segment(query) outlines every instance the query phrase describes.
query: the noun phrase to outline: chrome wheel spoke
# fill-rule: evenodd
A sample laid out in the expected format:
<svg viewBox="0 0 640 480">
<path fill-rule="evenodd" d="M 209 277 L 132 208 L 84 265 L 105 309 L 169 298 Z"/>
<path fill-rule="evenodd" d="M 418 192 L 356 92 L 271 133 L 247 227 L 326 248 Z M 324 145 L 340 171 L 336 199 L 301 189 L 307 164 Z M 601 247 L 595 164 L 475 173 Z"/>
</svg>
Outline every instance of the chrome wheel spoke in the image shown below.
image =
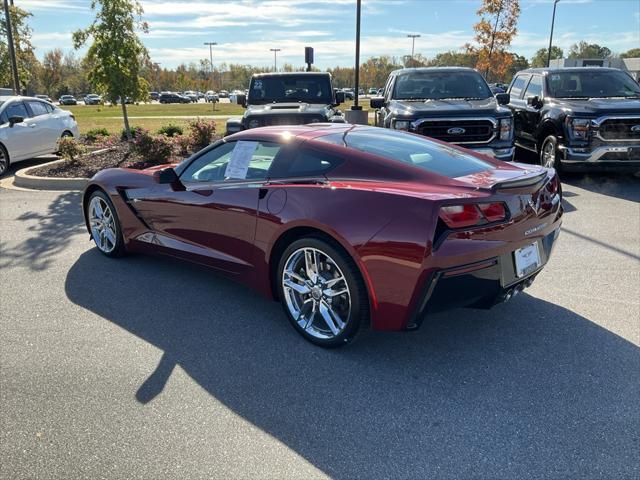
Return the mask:
<svg viewBox="0 0 640 480">
<path fill-rule="evenodd" d="M 309 280 L 315 282 L 317 275 L 318 270 L 316 260 L 317 262 L 317 256 L 314 250 L 308 249 L 304 251 L 305 259 L 305 266 L 306 274 Z"/>
<path fill-rule="evenodd" d="M 321 315 L 323 319 L 334 335 L 338 335 L 340 331 L 344 328 L 344 324 L 330 307 L 323 302 L 321 302 L 319 306 L 319 310 Z"/>
<path fill-rule="evenodd" d="M 324 289 L 323 294 L 327 297 L 331 298 L 342 295 L 349 292 L 347 288 L 343 288 L 343 289 L 338 290 Z"/>
<path fill-rule="evenodd" d="M 302 295 L 306 295 L 310 293 L 312 291 L 311 290 L 307 285 L 303 284 L 298 284 L 291 280 L 285 280 L 284 282 L 284 286 L 293 290 Z"/>
<path fill-rule="evenodd" d="M 116 239 L 115 234 L 111 228 L 107 227 L 104 230 L 104 235 L 106 239 L 110 242 L 113 247 L 116 243 Z"/>
</svg>

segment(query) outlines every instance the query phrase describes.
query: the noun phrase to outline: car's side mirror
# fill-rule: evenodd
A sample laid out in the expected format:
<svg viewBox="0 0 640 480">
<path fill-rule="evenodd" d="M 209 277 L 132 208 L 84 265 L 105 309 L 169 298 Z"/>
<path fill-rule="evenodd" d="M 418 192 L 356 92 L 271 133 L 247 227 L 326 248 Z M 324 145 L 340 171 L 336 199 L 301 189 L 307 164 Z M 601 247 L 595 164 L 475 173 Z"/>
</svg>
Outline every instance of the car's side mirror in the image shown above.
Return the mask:
<svg viewBox="0 0 640 480">
<path fill-rule="evenodd" d="M 238 94 L 236 98 L 237 104 L 241 105 L 241 106 L 246 108 L 247 104 L 247 102 L 246 95 L 242 94 Z"/>
<path fill-rule="evenodd" d="M 498 93 L 494 95 L 496 99 L 499 105 L 506 105 L 510 103 L 510 94 L 508 93 Z"/>
<path fill-rule="evenodd" d="M 177 174 L 173 168 L 169 167 L 164 169 L 156 171 L 153 175 L 154 180 L 159 184 L 175 184 L 179 182 L 179 178 Z"/>
<path fill-rule="evenodd" d="M 336 91 L 335 94 L 335 101 L 336 105 L 339 105 L 345 102 L 345 96 L 344 92 L 340 91 Z"/>
<path fill-rule="evenodd" d="M 538 96 L 535 96 L 527 98 L 527 105 L 531 106 L 535 108 L 539 108 L 540 107 L 542 102 Z"/>
<path fill-rule="evenodd" d="M 384 105 L 385 101 L 384 97 L 373 97 L 375 98 L 371 98 L 370 103 L 371 108 L 378 109 L 382 108 Z"/>
<path fill-rule="evenodd" d="M 9 119 L 9 127 L 13 127 L 14 125 L 18 123 L 22 123 L 24 120 L 24 118 L 20 116 L 14 115 L 16 116 L 11 116 Z"/>
</svg>

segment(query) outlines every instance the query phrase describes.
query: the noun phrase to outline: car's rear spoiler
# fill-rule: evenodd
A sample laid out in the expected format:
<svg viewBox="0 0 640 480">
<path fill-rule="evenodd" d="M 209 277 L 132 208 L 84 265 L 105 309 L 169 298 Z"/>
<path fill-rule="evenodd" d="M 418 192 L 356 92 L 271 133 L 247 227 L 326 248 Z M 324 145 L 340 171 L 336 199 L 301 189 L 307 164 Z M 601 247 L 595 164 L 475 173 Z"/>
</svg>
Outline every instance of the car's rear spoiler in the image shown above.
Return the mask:
<svg viewBox="0 0 640 480">
<path fill-rule="evenodd" d="M 543 171 L 535 174 L 511 180 L 508 180 L 496 183 L 490 188 L 494 193 L 499 191 L 529 188 L 536 190 L 542 186 L 547 178 L 547 171 Z"/>
</svg>

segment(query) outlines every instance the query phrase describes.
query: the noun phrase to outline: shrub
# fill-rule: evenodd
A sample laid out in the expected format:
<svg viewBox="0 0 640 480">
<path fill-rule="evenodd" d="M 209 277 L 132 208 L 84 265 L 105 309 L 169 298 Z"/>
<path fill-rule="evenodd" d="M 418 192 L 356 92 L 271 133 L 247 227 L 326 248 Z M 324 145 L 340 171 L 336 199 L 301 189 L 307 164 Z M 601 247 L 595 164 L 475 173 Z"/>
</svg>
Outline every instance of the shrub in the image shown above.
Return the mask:
<svg viewBox="0 0 640 480">
<path fill-rule="evenodd" d="M 215 136 L 215 122 L 198 118 L 189 122 L 190 135 L 193 147 L 197 149 L 203 148 L 211 143 Z"/>
<path fill-rule="evenodd" d="M 79 158 L 82 155 L 86 152 L 86 148 L 76 139 L 72 137 L 63 137 L 58 140 L 58 152 L 60 156 L 64 159 L 70 162 L 76 162 Z"/>
<path fill-rule="evenodd" d="M 107 137 L 110 135 L 109 131 L 105 128 L 96 128 L 89 130 L 85 133 L 84 137 L 88 143 L 95 143 L 101 137 Z"/>
<path fill-rule="evenodd" d="M 190 136 L 186 135 L 180 135 L 173 138 L 174 142 L 178 155 L 183 156 L 187 156 L 191 154 L 192 148 L 192 140 Z"/>
<path fill-rule="evenodd" d="M 150 164 L 161 164 L 169 162 L 173 154 L 173 143 L 172 139 L 163 135 L 152 135 L 146 130 L 142 129 L 141 131 L 137 132 L 133 140 L 133 150 L 140 155 L 144 160 Z"/>
<path fill-rule="evenodd" d="M 165 135 L 169 137 L 173 137 L 184 134 L 183 133 L 183 129 L 182 127 L 177 125 L 169 124 L 170 125 L 162 126 L 157 132 L 158 134 Z"/>
<path fill-rule="evenodd" d="M 134 138 L 135 138 L 137 134 L 143 131 L 147 131 L 142 127 L 138 126 L 133 126 L 135 127 L 130 127 L 131 133 Z M 123 128 L 121 131 L 120 138 L 123 142 L 127 140 L 126 130 Z"/>
</svg>

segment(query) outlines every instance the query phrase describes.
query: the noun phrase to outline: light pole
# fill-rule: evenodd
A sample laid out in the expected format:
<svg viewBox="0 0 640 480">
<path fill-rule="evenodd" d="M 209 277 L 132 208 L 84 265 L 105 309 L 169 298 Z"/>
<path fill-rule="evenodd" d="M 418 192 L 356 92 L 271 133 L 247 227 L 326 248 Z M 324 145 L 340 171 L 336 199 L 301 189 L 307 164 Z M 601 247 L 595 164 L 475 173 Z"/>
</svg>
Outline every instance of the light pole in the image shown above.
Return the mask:
<svg viewBox="0 0 640 480">
<path fill-rule="evenodd" d="M 214 75 L 212 58 L 212 47 L 219 44 L 216 43 L 218 42 L 204 42 L 204 45 L 208 45 L 209 46 L 210 54 L 210 69 L 212 84 L 212 88 L 215 88 Z"/>
<path fill-rule="evenodd" d="M 161 63 L 159 62 L 153 62 L 153 66 L 155 67 L 156 79 L 155 77 L 156 84 L 155 88 L 159 90 L 157 91 L 161 91 L 160 80 L 160 67 Z"/>
<path fill-rule="evenodd" d="M 413 67 L 414 61 L 414 54 L 415 40 L 416 38 L 420 38 L 422 36 L 419 34 L 408 34 L 407 37 L 412 39 L 412 40 L 411 62 Z"/>
<path fill-rule="evenodd" d="M 17 96 L 21 94 L 20 87 L 18 72 L 16 55 L 13 36 L 13 28 L 11 22 L 11 18 L 9 9 L 9 5 L 6 0 L 4 0 L 4 6 L 6 23 L 7 37 L 7 41 L 8 45 L 13 77 L 14 88 L 14 92 Z"/>
<path fill-rule="evenodd" d="M 270 51 L 274 52 L 274 71 L 277 72 L 277 52 L 281 51 L 281 49 L 279 48 L 271 48 Z"/>
<path fill-rule="evenodd" d="M 554 26 L 556 10 L 557 2 L 558 4 L 559 0 L 554 0 L 552 19 L 550 35 L 548 53 L 547 63 L 547 67 L 551 66 L 550 65 L 551 55 L 552 42 Z"/>
</svg>

